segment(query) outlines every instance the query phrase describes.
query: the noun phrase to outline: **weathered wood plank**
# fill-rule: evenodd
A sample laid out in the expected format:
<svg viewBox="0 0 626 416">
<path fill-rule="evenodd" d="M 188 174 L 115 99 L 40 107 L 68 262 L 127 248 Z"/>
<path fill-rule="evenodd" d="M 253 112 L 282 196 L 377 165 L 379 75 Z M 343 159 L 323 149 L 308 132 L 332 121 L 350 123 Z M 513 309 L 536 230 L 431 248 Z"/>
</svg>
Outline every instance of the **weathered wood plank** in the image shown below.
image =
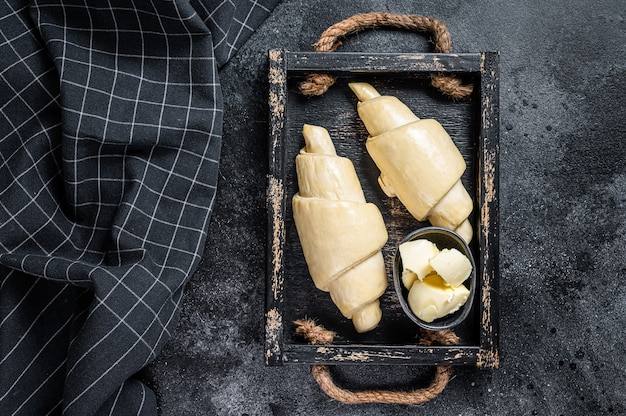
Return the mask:
<svg viewBox="0 0 626 416">
<path fill-rule="evenodd" d="M 368 54 L 345 52 L 289 52 L 288 71 L 313 71 L 356 72 L 376 73 L 381 72 L 479 72 L 481 63 L 479 54 L 440 54 L 436 53 L 414 54 Z"/>
<path fill-rule="evenodd" d="M 480 350 L 477 363 L 478 367 L 499 367 L 499 306 L 498 289 L 499 281 L 498 277 L 499 235 L 498 163 L 499 153 L 499 75 L 497 70 L 499 57 L 497 53 L 483 53 L 481 67 L 481 110 L 480 165 L 479 170 L 481 174 L 478 183 L 479 187 L 480 217 L 480 234 L 481 260 L 482 264 L 480 268 L 481 282 L 480 286 L 481 324 Z"/>
<path fill-rule="evenodd" d="M 426 347 L 417 345 L 395 346 L 382 346 L 344 345 L 342 346 L 329 345 L 320 346 L 292 344 L 284 347 L 283 363 L 288 364 L 310 363 L 331 365 L 346 364 L 406 365 L 472 365 L 476 363 L 477 355 L 479 351 L 479 347 Z"/>
<path fill-rule="evenodd" d="M 267 365 L 273 365 L 280 364 L 282 355 L 284 302 L 284 252 L 285 232 L 284 209 L 285 201 L 284 178 L 285 174 L 284 159 L 284 134 L 286 99 L 286 83 L 285 54 L 281 51 L 271 51 L 270 55 L 269 94 L 269 106 L 271 122 L 269 136 L 269 165 L 270 169 L 267 188 L 267 210 L 269 229 L 267 244 L 267 262 L 265 329 L 265 359 Z"/>
</svg>

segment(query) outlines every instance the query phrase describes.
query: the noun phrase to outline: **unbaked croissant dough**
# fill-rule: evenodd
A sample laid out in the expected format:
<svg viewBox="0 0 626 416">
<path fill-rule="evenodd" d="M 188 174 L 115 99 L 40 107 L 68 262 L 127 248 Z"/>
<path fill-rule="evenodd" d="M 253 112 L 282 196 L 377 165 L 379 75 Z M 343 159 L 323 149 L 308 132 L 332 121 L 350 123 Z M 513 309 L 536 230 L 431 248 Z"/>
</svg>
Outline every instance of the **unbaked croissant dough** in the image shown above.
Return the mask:
<svg viewBox="0 0 626 416">
<path fill-rule="evenodd" d="M 468 242 L 472 239 L 473 231 L 468 219 L 473 207 L 472 199 L 461 182 L 461 177 L 466 168 L 466 164 L 460 152 L 440 123 L 432 119 L 420 119 L 404 104 L 398 98 L 391 96 L 381 96 L 369 83 L 350 83 L 349 86 L 359 99 L 357 107 L 358 113 L 370 135 L 366 142 L 368 152 L 380 170 L 379 183 L 384 192 L 390 197 L 397 196 L 410 213 L 417 219 L 421 221 L 429 220 L 432 225 L 446 228 L 457 232 Z"/>
<path fill-rule="evenodd" d="M 382 316 L 379 299 L 387 287 L 385 264 L 381 250 L 388 238 L 384 221 L 377 206 L 366 202 L 360 183 L 353 165 L 349 159 L 338 156 L 326 128 L 304 124 L 303 131 L 306 145 L 296 157 L 296 168 L 299 190 L 292 199 L 293 216 L 309 272 L 317 289 L 330 293 L 331 299 L 346 318 L 352 319 L 355 329 L 359 332 L 366 332 L 377 326 Z"/>
</svg>

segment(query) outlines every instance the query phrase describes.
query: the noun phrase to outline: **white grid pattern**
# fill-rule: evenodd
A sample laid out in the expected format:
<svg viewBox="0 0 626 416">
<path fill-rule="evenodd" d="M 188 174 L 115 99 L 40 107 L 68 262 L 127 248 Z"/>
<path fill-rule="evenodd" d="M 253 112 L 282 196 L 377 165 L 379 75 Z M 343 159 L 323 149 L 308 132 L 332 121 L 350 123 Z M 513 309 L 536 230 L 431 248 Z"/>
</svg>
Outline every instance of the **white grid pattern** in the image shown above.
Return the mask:
<svg viewBox="0 0 626 416">
<path fill-rule="evenodd" d="M 279 0 L 260 2 L 251 0 L 172 2 L 114 0 L 92 6 L 87 0 L 33 2 L 10 0 L 0 4 L 0 415 L 64 414 L 68 415 L 115 414 L 157 414 L 154 394 L 132 376 L 156 356 L 174 328 L 184 286 L 200 260 L 216 189 L 223 113 L 218 68 L 229 60 Z"/>
</svg>

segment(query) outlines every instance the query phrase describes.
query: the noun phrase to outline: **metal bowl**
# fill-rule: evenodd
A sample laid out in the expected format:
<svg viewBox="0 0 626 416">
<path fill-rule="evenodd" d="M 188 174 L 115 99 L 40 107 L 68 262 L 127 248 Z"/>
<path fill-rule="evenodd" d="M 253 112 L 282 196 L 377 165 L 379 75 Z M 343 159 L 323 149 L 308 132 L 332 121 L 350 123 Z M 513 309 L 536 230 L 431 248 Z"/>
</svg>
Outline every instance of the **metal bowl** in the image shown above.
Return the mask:
<svg viewBox="0 0 626 416">
<path fill-rule="evenodd" d="M 476 289 L 476 268 L 474 258 L 468 245 L 461 236 L 454 232 L 440 227 L 424 227 L 412 232 L 401 241 L 396 249 L 393 266 L 393 281 L 399 301 L 403 310 L 410 319 L 416 324 L 424 329 L 433 330 L 437 330 L 450 329 L 459 325 L 467 318 L 471 310 Z M 431 322 L 426 322 L 419 318 L 412 312 L 407 300 L 408 295 L 408 291 L 404 286 L 401 279 L 403 269 L 401 256 L 399 250 L 399 245 L 405 242 L 417 239 L 426 239 L 434 243 L 441 250 L 446 248 L 450 249 L 455 248 L 468 257 L 472 266 L 472 271 L 463 284 L 467 287 L 470 292 L 468 299 L 460 309 L 453 313 L 437 319 Z"/>
</svg>

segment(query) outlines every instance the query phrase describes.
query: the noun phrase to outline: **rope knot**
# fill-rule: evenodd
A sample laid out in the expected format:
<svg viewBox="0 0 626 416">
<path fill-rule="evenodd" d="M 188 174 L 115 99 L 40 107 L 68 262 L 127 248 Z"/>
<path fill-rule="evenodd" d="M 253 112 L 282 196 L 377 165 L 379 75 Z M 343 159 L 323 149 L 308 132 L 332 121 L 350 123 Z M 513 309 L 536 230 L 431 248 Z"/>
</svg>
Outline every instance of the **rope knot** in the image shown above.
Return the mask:
<svg viewBox="0 0 626 416">
<path fill-rule="evenodd" d="M 327 344 L 332 343 L 335 333 L 332 331 L 328 330 L 321 326 L 316 324 L 315 320 L 308 318 L 306 319 L 300 319 L 295 321 L 296 327 L 296 334 L 300 336 L 312 345 Z"/>
</svg>

